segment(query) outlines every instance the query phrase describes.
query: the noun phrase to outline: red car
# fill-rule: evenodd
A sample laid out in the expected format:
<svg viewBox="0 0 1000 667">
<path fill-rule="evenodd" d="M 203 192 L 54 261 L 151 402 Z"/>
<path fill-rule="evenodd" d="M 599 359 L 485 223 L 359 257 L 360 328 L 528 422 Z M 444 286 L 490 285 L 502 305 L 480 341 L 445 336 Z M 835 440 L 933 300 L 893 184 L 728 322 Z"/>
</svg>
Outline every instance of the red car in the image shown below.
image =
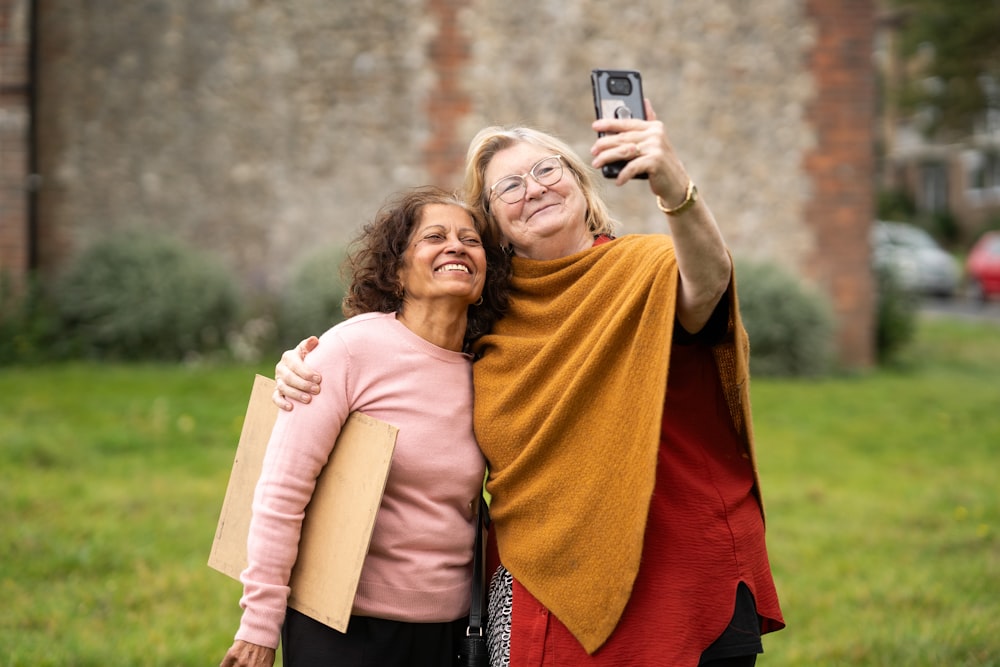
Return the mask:
<svg viewBox="0 0 1000 667">
<path fill-rule="evenodd" d="M 977 300 L 984 301 L 996 296 L 1000 296 L 1000 231 L 990 231 L 983 234 L 971 249 L 966 262 L 966 272 L 969 297 Z"/>
</svg>

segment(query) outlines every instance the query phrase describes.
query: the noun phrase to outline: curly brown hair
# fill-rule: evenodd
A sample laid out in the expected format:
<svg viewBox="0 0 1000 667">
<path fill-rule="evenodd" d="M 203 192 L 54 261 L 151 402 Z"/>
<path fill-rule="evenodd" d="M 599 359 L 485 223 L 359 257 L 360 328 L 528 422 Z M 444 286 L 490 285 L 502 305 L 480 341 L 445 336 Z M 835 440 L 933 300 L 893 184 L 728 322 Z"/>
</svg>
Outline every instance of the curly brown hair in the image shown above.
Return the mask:
<svg viewBox="0 0 1000 667">
<path fill-rule="evenodd" d="M 495 321 L 502 317 L 507 308 L 510 261 L 500 245 L 500 235 L 495 225 L 488 223 L 480 212 L 469 206 L 457 195 L 433 186 L 426 186 L 403 191 L 386 203 L 371 222 L 366 224 L 353 242 L 343 269 L 351 276 L 342 308 L 347 317 L 369 312 L 399 312 L 403 302 L 403 287 L 398 277 L 403 264 L 403 256 L 420 221 L 424 208 L 433 203 L 459 207 L 469 214 L 481 239 L 486 253 L 487 269 L 481 302 L 469 306 L 465 346 L 489 331 Z"/>
</svg>

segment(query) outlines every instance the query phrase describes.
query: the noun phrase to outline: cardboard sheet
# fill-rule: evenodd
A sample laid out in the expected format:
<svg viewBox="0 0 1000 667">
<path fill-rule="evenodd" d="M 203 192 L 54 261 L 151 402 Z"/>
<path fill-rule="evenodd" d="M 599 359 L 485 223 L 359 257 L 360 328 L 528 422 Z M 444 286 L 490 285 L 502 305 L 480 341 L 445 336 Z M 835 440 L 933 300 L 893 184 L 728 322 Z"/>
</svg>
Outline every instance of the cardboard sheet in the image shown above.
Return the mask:
<svg viewBox="0 0 1000 667">
<path fill-rule="evenodd" d="M 289 606 L 339 631 L 346 631 L 358 582 L 387 478 L 398 430 L 394 426 L 359 413 L 352 413 L 342 430 L 327 464 L 319 476 L 312 500 L 306 510 L 297 560 L 291 575 Z M 254 384 L 208 563 L 213 568 L 237 580 L 247 564 L 247 543 L 254 491 L 261 471 L 265 450 L 279 410 L 271 400 L 275 382 L 257 374 Z"/>
</svg>

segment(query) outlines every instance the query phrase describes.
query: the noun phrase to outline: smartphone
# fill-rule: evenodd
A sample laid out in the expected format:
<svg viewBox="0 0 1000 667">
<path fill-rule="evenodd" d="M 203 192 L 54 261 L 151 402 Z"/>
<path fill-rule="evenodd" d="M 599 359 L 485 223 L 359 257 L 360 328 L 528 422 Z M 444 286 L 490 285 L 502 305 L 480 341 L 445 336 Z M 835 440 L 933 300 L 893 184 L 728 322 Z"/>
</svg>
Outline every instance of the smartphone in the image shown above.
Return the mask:
<svg viewBox="0 0 1000 667">
<path fill-rule="evenodd" d="M 618 70 L 594 69 L 591 73 L 591 79 L 595 111 L 597 119 L 608 118 L 635 118 L 646 119 L 641 74 L 635 70 Z M 616 178 L 627 161 L 621 161 L 602 166 L 602 173 L 607 178 Z M 645 173 L 636 175 L 636 178 L 649 178 Z M 598 135 L 604 137 L 605 132 Z"/>
</svg>

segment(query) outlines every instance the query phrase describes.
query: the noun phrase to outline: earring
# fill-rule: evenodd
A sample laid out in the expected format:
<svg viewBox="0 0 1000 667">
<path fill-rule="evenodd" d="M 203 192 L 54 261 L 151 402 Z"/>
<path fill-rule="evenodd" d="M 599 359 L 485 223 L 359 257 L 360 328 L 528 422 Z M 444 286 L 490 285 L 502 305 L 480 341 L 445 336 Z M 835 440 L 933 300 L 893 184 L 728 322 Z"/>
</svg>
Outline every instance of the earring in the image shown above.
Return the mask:
<svg viewBox="0 0 1000 667">
<path fill-rule="evenodd" d="M 478 300 L 472 305 L 477 306 L 479 306 L 483 304 L 484 300 L 482 296 L 480 296 Z"/>
</svg>

